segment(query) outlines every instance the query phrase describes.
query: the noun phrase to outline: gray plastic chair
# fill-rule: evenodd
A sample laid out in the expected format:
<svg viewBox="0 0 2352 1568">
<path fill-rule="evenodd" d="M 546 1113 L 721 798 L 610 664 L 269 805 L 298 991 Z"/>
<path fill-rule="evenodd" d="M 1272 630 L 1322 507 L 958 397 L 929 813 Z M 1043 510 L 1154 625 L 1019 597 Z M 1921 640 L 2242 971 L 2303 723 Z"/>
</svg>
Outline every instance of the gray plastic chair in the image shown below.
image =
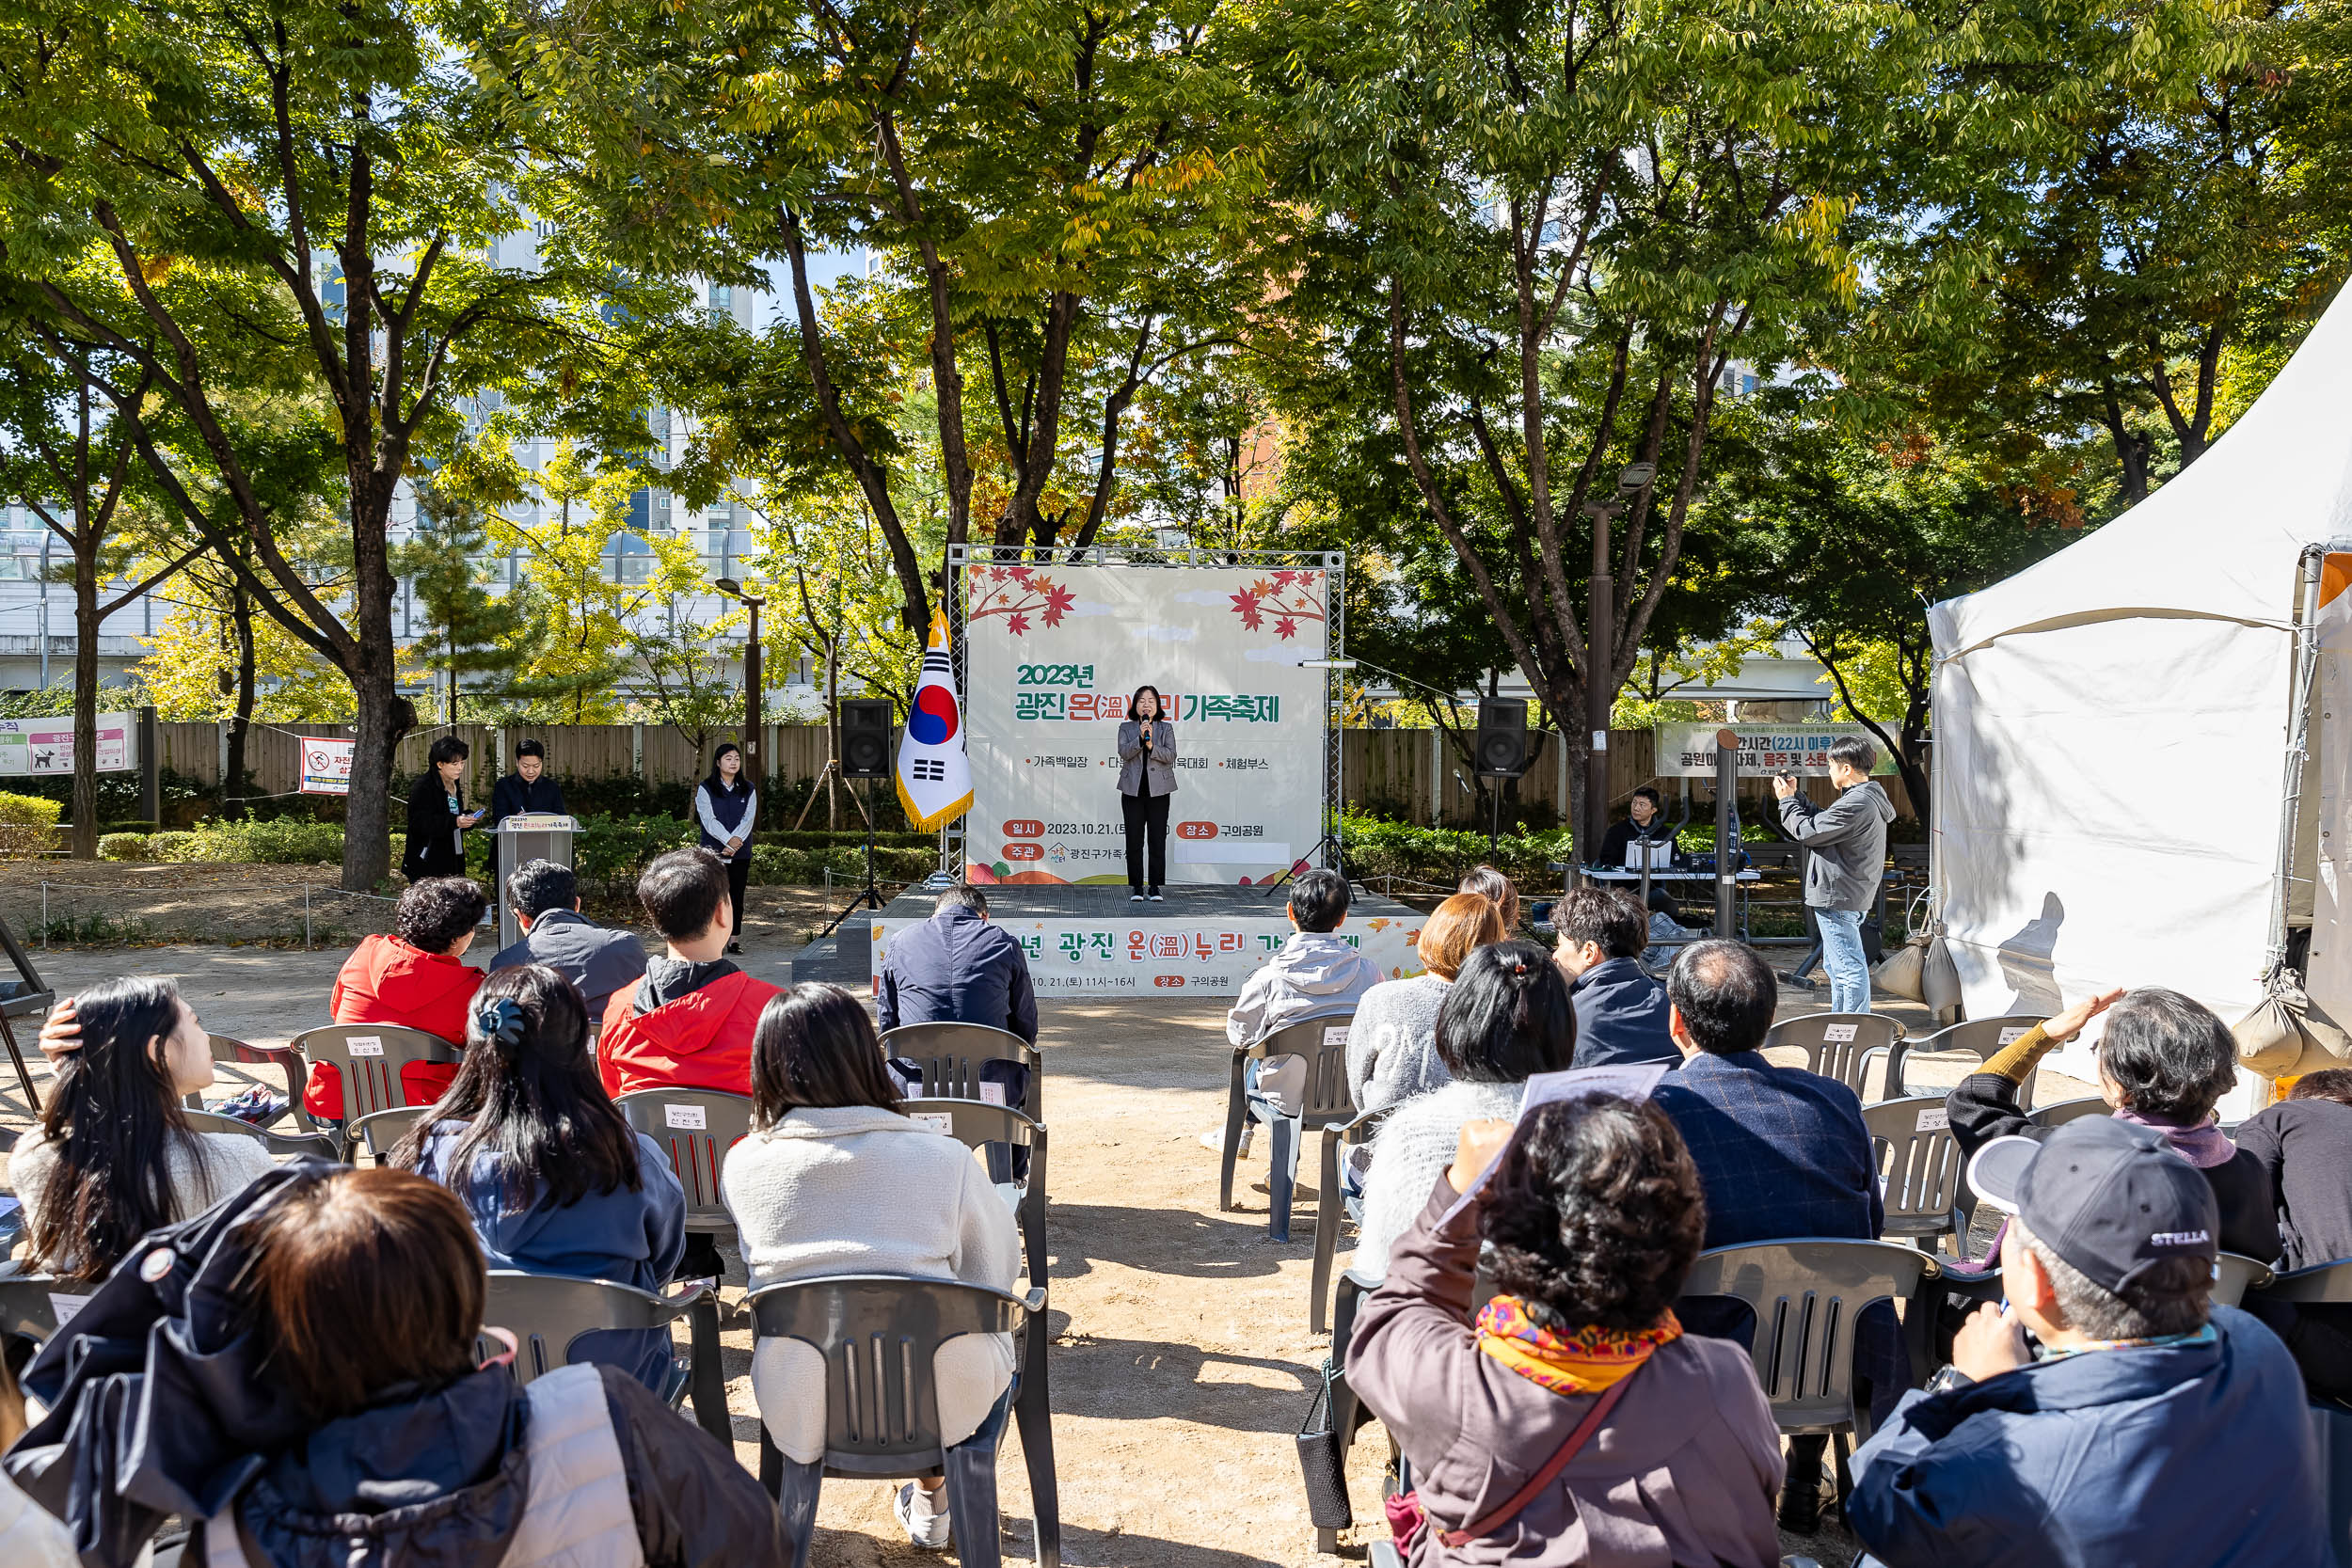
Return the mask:
<svg viewBox="0 0 2352 1568">
<path fill-rule="evenodd" d="M 803 1465 L 787 1461 L 761 1422 L 761 1480 L 778 1498 L 794 1568 L 806 1565 L 822 1478 L 901 1479 L 945 1471 L 958 1559 L 967 1568 L 1000 1568 L 995 1465 L 1006 1416 L 1017 1420 L 1034 1505 L 1037 1568 L 1059 1568 L 1061 1542 L 1047 1376 L 1046 1291 L 1033 1287 L 1025 1297 L 955 1280 L 863 1275 L 827 1277 L 777 1284 L 754 1292 L 749 1301 L 757 1338 L 788 1338 L 809 1344 L 822 1355 L 826 1370 L 826 1448 L 820 1462 Z M 951 1447 L 944 1443 L 933 1375 L 933 1354 L 948 1338 L 985 1333 L 1011 1333 L 1026 1345 L 1014 1385 L 972 1436 Z"/>
<path fill-rule="evenodd" d="M 302 1102 L 309 1076 L 307 1064 L 294 1046 L 269 1047 L 256 1046 L 232 1037 L 214 1033 L 208 1037 L 212 1058 L 215 1063 L 254 1066 L 277 1066 L 285 1077 L 288 1106 L 281 1116 L 291 1117 L 301 1132 L 313 1133 L 321 1132 Z M 183 1100 L 186 1109 L 199 1111 L 206 1109 L 200 1093 L 191 1093 Z"/>
<path fill-rule="evenodd" d="M 2352 1305 L 2352 1259 L 2340 1259 L 2289 1272 L 2274 1274 L 2252 1288 L 2266 1299 L 2304 1305 Z"/>
<path fill-rule="evenodd" d="M 902 1101 L 900 1108 L 911 1119 L 923 1120 L 977 1151 L 992 1144 L 1028 1148 L 1029 1158 L 1026 1179 L 1017 1213 L 1024 1244 L 1029 1284 L 1040 1288 L 1047 1284 L 1046 1183 L 1047 1129 L 1015 1109 L 970 1100 L 925 1098 Z"/>
<path fill-rule="evenodd" d="M 1314 1335 L 1325 1332 L 1340 1229 L 1346 1219 L 1342 1189 L 1342 1169 L 1346 1150 L 1368 1143 L 1392 1106 L 1363 1113 L 1343 1123 L 1327 1125 L 1322 1129 L 1313 1263 L 1311 1277 L 1310 1329 Z"/>
<path fill-rule="evenodd" d="M 290 1043 L 311 1065 L 330 1064 L 338 1068 L 342 1094 L 342 1119 L 347 1125 L 377 1111 L 405 1107 L 410 1104 L 401 1081 L 402 1069 L 415 1062 L 455 1064 L 461 1056 L 455 1045 L 425 1031 L 393 1024 L 333 1024 L 305 1031 Z M 346 1133 L 342 1150 L 347 1161 L 353 1147 Z"/>
<path fill-rule="evenodd" d="M 346 1125 L 345 1146 L 347 1153 L 356 1153 L 357 1148 L 364 1145 L 375 1164 L 384 1165 L 390 1151 L 434 1106 L 400 1106 L 374 1112 L 352 1120 Z"/>
<path fill-rule="evenodd" d="M 752 1131 L 752 1100 L 720 1090 L 662 1086 L 624 1093 L 615 1102 L 631 1127 L 650 1138 L 667 1152 L 686 1196 L 685 1230 L 731 1239 L 738 1236 L 734 1219 L 723 1201 L 721 1180 L 727 1152 Z M 694 1360 L 694 1402 L 698 1415 L 707 1407 L 723 1419 L 725 1393 L 722 1371 L 722 1306 L 714 1292 L 696 1307 L 691 1323 Z"/>
<path fill-rule="evenodd" d="M 84 1294 L 96 1289 L 95 1285 L 73 1286 L 45 1274 L 0 1275 L 0 1340 L 22 1337 L 41 1344 L 56 1334 L 58 1324 L 54 1293 Z"/>
<path fill-rule="evenodd" d="M 2112 1110 L 2102 1097 L 2092 1096 L 2061 1101 L 2032 1112 L 2027 1118 L 2035 1126 L 2052 1130 L 2082 1117 L 2109 1115 Z"/>
<path fill-rule="evenodd" d="M 1333 1309 L 1331 1348 L 1320 1374 L 1329 1378 L 1329 1416 L 1343 1461 L 1359 1432 L 1375 1418 L 1350 1388 L 1344 1370 L 1353 1324 L 1365 1297 L 1378 1288 L 1379 1282 L 1349 1270 L 1340 1275 Z M 1352 1509 L 1347 1519 L 1336 1526 L 1317 1528 L 1317 1551 L 1327 1554 L 1337 1553 L 1339 1530 L 1353 1527 Z"/>
<path fill-rule="evenodd" d="M 1907 1033 L 1900 1022 L 1888 1015 L 1822 1013 L 1787 1019 L 1775 1023 L 1768 1033 L 1762 1048 L 1801 1047 L 1807 1053 L 1806 1069 L 1842 1082 L 1859 1097 L 1865 1097 L 1865 1078 L 1869 1061 L 1875 1056 L 1889 1056 Z"/>
<path fill-rule="evenodd" d="M 1782 1433 L 1827 1433 L 1833 1436 L 1840 1502 L 1851 1493 L 1847 1440 L 1867 1438 L 1868 1412 L 1854 1405 L 1852 1383 L 1853 1325 L 1862 1309 L 1879 1300 L 1911 1303 L 1938 1271 L 1934 1258 L 1916 1249 L 1887 1242 L 1797 1239 L 1764 1242 L 1703 1251 L 1683 1285 L 1684 1296 L 1733 1297 L 1747 1304 L 1756 1316 L 1751 1361 Z M 1915 1367 L 1922 1362 L 1926 1312 L 1906 1310 L 1904 1327 Z"/>
<path fill-rule="evenodd" d="M 1033 1121 L 1042 1123 L 1042 1053 L 1015 1033 L 981 1024 L 946 1022 L 902 1024 L 881 1036 L 884 1055 L 914 1060 L 923 1070 L 923 1098 L 981 1100 L 979 1064 L 993 1060 L 1011 1062 L 1027 1069 L 1021 1110 Z"/>
<path fill-rule="evenodd" d="M 2210 1297 L 2212 1304 L 2230 1307 L 2239 1307 L 2248 1291 L 2266 1287 L 2276 1276 L 2270 1265 L 2250 1257 L 2224 1251 L 2217 1258 L 2216 1275 Z"/>
<path fill-rule="evenodd" d="M 1944 1234 L 1965 1237 L 1965 1223 L 1960 1212 L 1965 1161 L 1948 1126 L 1944 1096 L 1931 1095 L 1891 1100 L 1863 1108 L 1863 1117 L 1872 1141 L 1876 1169 L 1883 1180 L 1883 1236 L 1908 1238 L 1928 1246 Z"/>
<path fill-rule="evenodd" d="M 1961 1052 L 1975 1055 L 1979 1062 L 1988 1060 L 2033 1026 L 2049 1022 L 2042 1015 L 2008 1015 L 1957 1023 L 1915 1040 L 1900 1040 L 1890 1050 L 1887 1085 L 1889 1097 L 1902 1097 L 1915 1092 L 1908 1088 L 1905 1074 L 1908 1061 L 1914 1056 Z M 2039 1066 L 2019 1085 L 2017 1103 L 2020 1110 L 2031 1111 Z"/>
<path fill-rule="evenodd" d="M 513 1367 L 517 1383 L 526 1384 L 570 1362 L 572 1346 L 585 1334 L 613 1330 L 665 1330 L 679 1318 L 687 1317 L 710 1295 L 708 1285 L 698 1281 L 675 1296 L 664 1296 L 618 1282 L 504 1270 L 488 1271 L 484 1323 L 515 1333 L 518 1342 Z M 723 1444 L 733 1447 L 732 1426 L 723 1402 L 714 1408 L 696 1399 L 696 1422 Z M 699 1393 L 703 1380 L 693 1378 L 695 1354 L 673 1357 L 674 1373 L 665 1394 L 675 1405 L 691 1381 Z"/>
<path fill-rule="evenodd" d="M 1235 1048 L 1232 1053 L 1226 1128 L 1220 1164 L 1219 1211 L 1231 1212 L 1239 1139 L 1244 1125 L 1252 1115 L 1246 1085 L 1247 1063 L 1295 1054 L 1306 1059 L 1305 1104 L 1297 1116 L 1270 1117 L 1269 1235 L 1277 1243 L 1288 1242 L 1296 1167 L 1304 1136 L 1326 1126 L 1353 1120 L 1358 1116 L 1348 1088 L 1345 1055 L 1352 1013 L 1299 1021 L 1279 1029 L 1252 1046 Z"/>
<path fill-rule="evenodd" d="M 278 1133 L 241 1119 L 203 1110 L 186 1109 L 182 1112 L 191 1131 L 202 1133 L 221 1133 L 246 1136 L 262 1142 L 272 1155 L 313 1157 L 332 1161 L 342 1157 L 334 1140 L 324 1132 Z"/>
</svg>

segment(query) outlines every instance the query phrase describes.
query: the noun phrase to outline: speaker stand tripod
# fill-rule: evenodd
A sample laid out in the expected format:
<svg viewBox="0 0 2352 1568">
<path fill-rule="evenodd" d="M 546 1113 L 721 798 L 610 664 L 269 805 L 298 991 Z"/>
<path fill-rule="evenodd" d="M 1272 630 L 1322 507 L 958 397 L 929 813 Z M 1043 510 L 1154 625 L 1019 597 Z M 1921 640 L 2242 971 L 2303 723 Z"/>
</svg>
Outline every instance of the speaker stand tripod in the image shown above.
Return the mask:
<svg viewBox="0 0 2352 1568">
<path fill-rule="evenodd" d="M 865 886 L 847 907 L 820 932 L 816 940 L 821 941 L 833 936 L 852 913 L 866 906 L 879 912 L 885 907 L 885 901 L 879 891 L 874 875 L 875 830 L 871 806 L 872 782 L 867 780 L 868 801 L 866 809 L 865 864 Z"/>
<path fill-rule="evenodd" d="M 1331 868 L 1345 878 L 1343 848 L 1339 839 L 1331 832 L 1327 832 L 1306 856 L 1295 859 L 1282 875 L 1265 886 L 1261 898 L 1270 898 L 1273 893 L 1290 883 L 1303 867 L 1310 867 L 1324 849 L 1330 849 Z"/>
</svg>

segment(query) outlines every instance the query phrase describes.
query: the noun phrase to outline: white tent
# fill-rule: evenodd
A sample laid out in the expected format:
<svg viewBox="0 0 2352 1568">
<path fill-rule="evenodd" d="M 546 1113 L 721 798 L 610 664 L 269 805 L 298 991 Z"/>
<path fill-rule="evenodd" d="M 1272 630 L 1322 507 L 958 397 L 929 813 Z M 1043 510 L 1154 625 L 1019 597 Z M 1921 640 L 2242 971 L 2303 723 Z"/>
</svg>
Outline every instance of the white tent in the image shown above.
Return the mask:
<svg viewBox="0 0 2352 1568">
<path fill-rule="evenodd" d="M 2045 1011 L 2108 986 L 2163 984 L 2192 994 L 2233 1021 L 2259 1000 L 2276 927 L 2288 912 L 2313 923 L 2312 999 L 2339 1018 L 2352 1017 L 2352 927 L 2340 955 L 2331 942 L 2335 864 L 2319 848 L 2352 859 L 2344 742 L 2322 716 L 2332 689 L 2352 691 L 2329 632 L 2352 600 L 2337 597 L 2352 558 L 2321 558 L 2321 550 L 2352 548 L 2352 290 L 2345 291 L 2266 391 L 2204 455 L 2143 503 L 2071 546 L 1989 590 L 1934 606 L 1934 843 L 1945 919 L 1971 1016 Z M 2315 765 L 2296 767 L 2300 708 L 2316 727 Z M 2079 1077 L 2091 1075 L 2086 1046 L 2053 1064 Z"/>
</svg>

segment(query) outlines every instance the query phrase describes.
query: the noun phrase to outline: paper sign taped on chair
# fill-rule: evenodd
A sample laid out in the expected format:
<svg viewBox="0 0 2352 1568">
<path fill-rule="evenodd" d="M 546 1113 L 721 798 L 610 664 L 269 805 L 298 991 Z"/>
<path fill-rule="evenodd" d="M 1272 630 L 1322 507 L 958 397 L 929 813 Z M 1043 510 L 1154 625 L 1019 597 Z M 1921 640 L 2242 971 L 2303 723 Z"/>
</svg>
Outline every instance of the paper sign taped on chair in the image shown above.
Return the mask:
<svg viewBox="0 0 2352 1568">
<path fill-rule="evenodd" d="M 1917 1115 L 1915 1131 L 1919 1132 L 1948 1130 L 1948 1110 L 1942 1106 L 1922 1108 Z"/>
<path fill-rule="evenodd" d="M 385 1051 L 380 1036 L 353 1036 L 348 1037 L 346 1043 L 349 1053 L 354 1056 L 384 1056 Z"/>
<path fill-rule="evenodd" d="M 916 1125 L 944 1135 L 953 1136 L 953 1117 L 950 1113 L 908 1113 L 908 1119 Z"/>
<path fill-rule="evenodd" d="M 697 1104 L 688 1105 L 672 1104 L 663 1106 L 665 1126 L 676 1130 L 707 1131 L 707 1108 Z"/>
<path fill-rule="evenodd" d="M 1826 1043 L 1851 1043 L 1857 1037 L 1858 1025 L 1849 1023 L 1828 1025 L 1823 1028 L 1823 1038 Z"/>
<path fill-rule="evenodd" d="M 2027 1033 L 2031 1026 L 2010 1026 L 2001 1029 L 1997 1034 L 1996 1048 L 2006 1048 Z"/>
</svg>

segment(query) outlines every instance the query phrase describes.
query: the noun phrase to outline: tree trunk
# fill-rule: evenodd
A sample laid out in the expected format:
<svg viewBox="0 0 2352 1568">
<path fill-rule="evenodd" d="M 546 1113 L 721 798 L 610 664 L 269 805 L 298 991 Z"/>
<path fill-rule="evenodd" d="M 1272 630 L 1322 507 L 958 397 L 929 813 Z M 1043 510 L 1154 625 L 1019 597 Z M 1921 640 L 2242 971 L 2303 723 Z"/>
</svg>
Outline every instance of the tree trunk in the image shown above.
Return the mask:
<svg viewBox="0 0 2352 1568">
<path fill-rule="evenodd" d="M 96 729 L 98 669 L 96 639 L 99 623 L 97 608 L 97 565 L 94 542 L 87 549 L 76 551 L 74 586 L 76 641 L 74 689 L 73 778 L 72 791 L 71 853 L 77 860 L 94 860 L 97 856 L 99 832 L 96 794 Z"/>
<path fill-rule="evenodd" d="M 391 624 L 392 581 L 386 528 L 392 486 L 388 480 L 354 497 L 354 562 L 353 626 L 358 651 L 358 667 L 347 672 L 357 700 L 358 722 L 346 820 L 342 888 L 353 892 L 372 892 L 389 876 L 389 786 L 394 750 L 402 734 L 415 723 L 415 707 L 397 694 L 395 684 L 396 649 Z M 358 515 L 362 506 L 375 515 L 368 519 Z"/>
<path fill-rule="evenodd" d="M 239 658 L 236 685 L 237 708 L 230 723 L 223 784 L 223 816 L 237 820 L 250 815 L 250 805 L 243 797 L 246 785 L 248 734 L 256 703 L 257 673 L 252 605 L 240 584 L 232 587 L 232 618 L 236 630 Z"/>
</svg>

